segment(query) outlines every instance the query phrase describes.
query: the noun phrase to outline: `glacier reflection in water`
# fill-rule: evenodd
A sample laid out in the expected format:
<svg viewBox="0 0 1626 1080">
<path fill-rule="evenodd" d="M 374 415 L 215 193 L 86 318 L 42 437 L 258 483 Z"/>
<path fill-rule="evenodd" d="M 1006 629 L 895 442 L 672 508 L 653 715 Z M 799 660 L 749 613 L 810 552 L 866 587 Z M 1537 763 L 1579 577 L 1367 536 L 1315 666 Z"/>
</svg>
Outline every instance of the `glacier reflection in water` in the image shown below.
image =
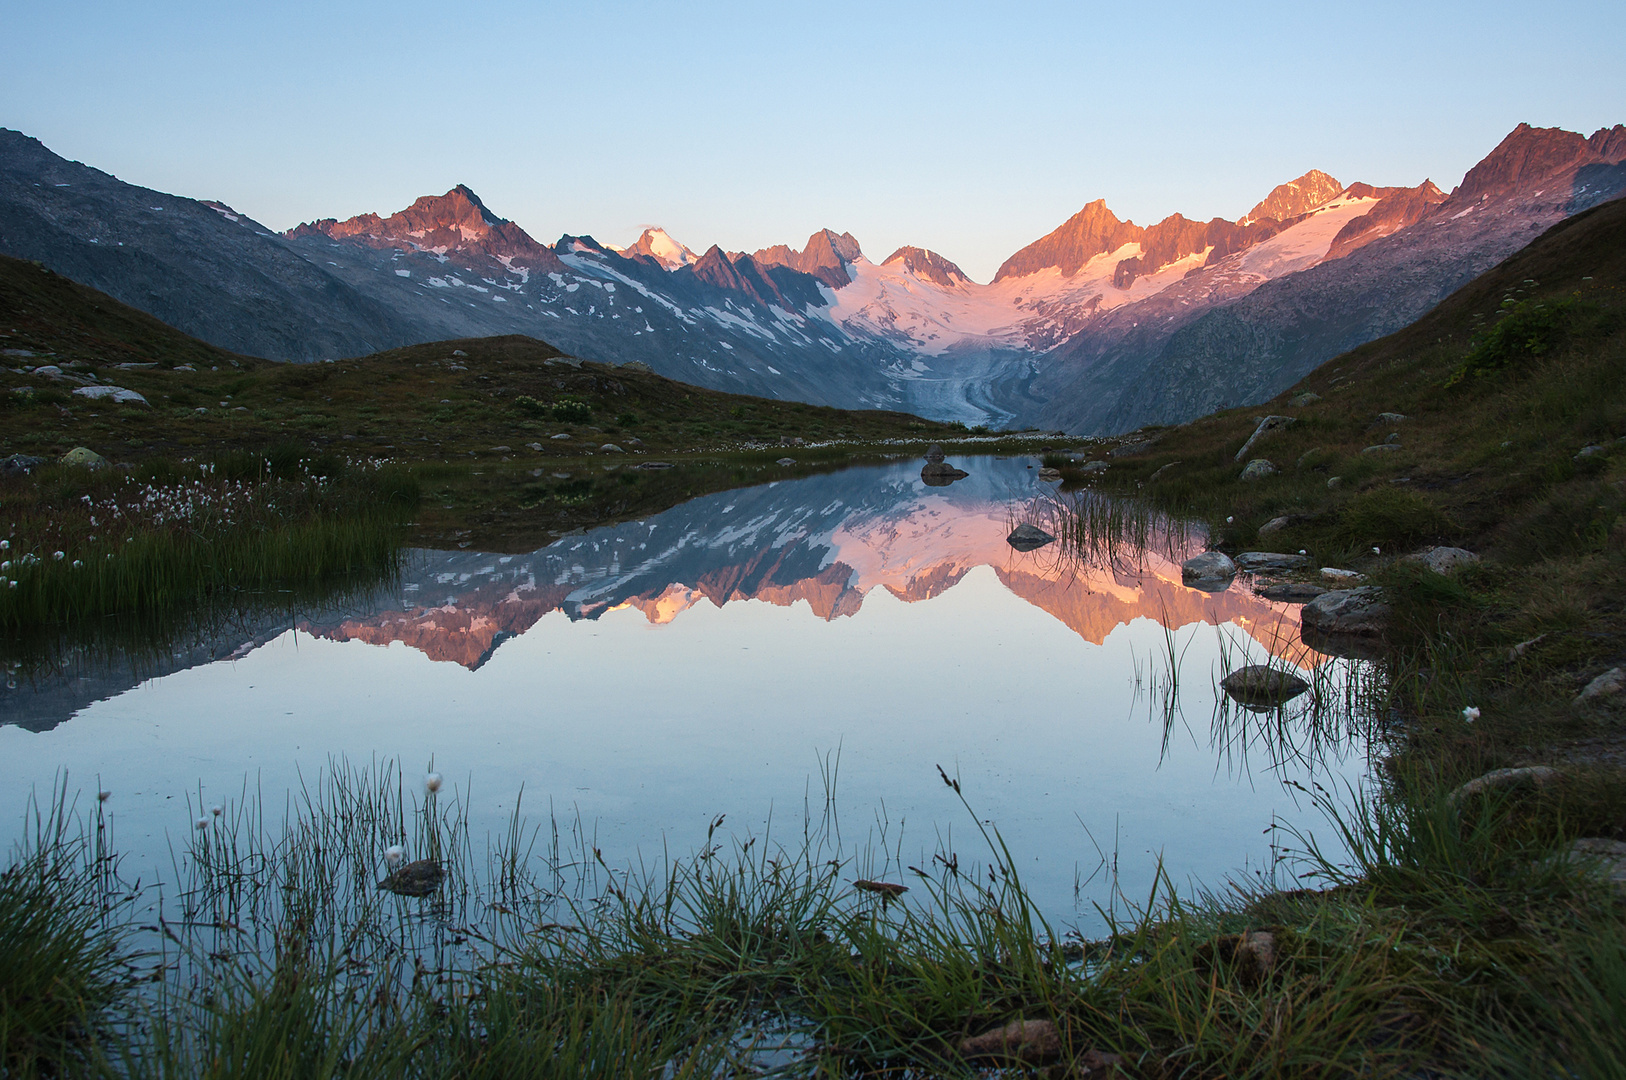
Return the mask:
<svg viewBox="0 0 1626 1080">
<path fill-rule="evenodd" d="M 1212 884 L 1268 865 L 1272 820 L 1313 823 L 1297 784 L 1357 781 L 1366 768 L 1364 742 L 1337 723 L 1295 742 L 1302 720 L 1240 722 L 1214 698 L 1224 668 L 1267 657 L 1318 671 L 1318 688 L 1335 688 L 1346 671 L 1298 646 L 1297 608 L 1262 601 L 1241 583 L 1217 595 L 1183 587 L 1178 562 L 1201 542 L 1165 534 L 1106 559 L 1069 558 L 1059 545 L 1019 554 L 1004 542 L 1012 524 L 1054 503 L 1028 459 L 964 459 L 971 476 L 947 488 L 925 487 L 914 463 L 866 467 L 703 497 L 651 518 L 566 538 L 529 554 L 415 551 L 402 581 L 365 610 L 312 616 L 281 634 L 93 702 L 47 730 L 0 726 L 0 751 L 12 777 L 47 791 L 60 769 L 88 791 L 95 780 L 115 793 L 119 837 L 134 863 L 168 867 L 166 835 L 188 828 L 187 794 L 210 802 L 238 796 L 245 781 L 275 805 L 335 756 L 429 762 L 473 796 L 476 830 L 499 828 L 523 785 L 526 805 L 583 821 L 610 862 L 697 847 L 717 814 L 741 840 L 768 827 L 799 833 L 806 802 L 822 807 L 820 761 L 839 749 L 838 806 L 848 841 L 873 829 L 905 862 L 923 866 L 942 843 L 978 859 L 974 829 L 935 766 L 959 775 L 971 804 L 1004 835 L 1039 903 L 1064 919 L 1110 897 L 1101 858 L 1113 856 L 1123 891 L 1144 898 L 1159 860 L 1175 884 Z"/>
</svg>

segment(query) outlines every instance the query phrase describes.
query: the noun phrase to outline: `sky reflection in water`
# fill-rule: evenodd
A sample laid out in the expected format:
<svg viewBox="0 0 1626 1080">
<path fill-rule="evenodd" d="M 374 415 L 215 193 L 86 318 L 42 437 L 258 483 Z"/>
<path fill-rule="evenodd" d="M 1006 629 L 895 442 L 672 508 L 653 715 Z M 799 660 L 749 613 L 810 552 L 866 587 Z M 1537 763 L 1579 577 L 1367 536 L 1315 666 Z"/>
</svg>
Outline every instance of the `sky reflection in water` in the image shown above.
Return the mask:
<svg viewBox="0 0 1626 1080">
<path fill-rule="evenodd" d="M 1215 731 L 1215 686 L 1224 666 L 1275 654 L 1307 666 L 1320 659 L 1297 646 L 1297 608 L 1263 602 L 1240 584 L 1219 595 L 1184 588 L 1177 564 L 1201 542 L 1166 538 L 1099 566 L 1064 557 L 1058 545 L 1021 555 L 1004 542 L 1010 526 L 1051 494 L 1025 460 L 965 459 L 972 476 L 946 489 L 923 486 L 916 463 L 869 467 L 704 497 L 649 519 L 566 539 L 528 555 L 416 552 L 405 576 L 364 614 L 316 616 L 237 657 L 177 671 L 89 705 L 48 731 L 0 726 L 15 813 L 29 784 L 46 791 L 61 768 L 89 792 L 97 774 L 114 793 L 120 843 L 137 858 L 168 869 L 166 836 L 188 828 L 187 792 L 214 803 L 256 785 L 279 814 L 284 792 L 340 754 L 357 763 L 398 755 L 410 777 L 428 760 L 473 797 L 475 833 L 499 830 L 522 784 L 531 817 L 581 818 L 610 862 L 695 849 L 716 814 L 739 839 L 773 828 L 787 844 L 801 835 L 805 803 L 822 810 L 821 759 L 839 750 L 837 806 L 848 847 L 884 836 L 908 864 L 924 865 L 940 844 L 953 844 L 964 863 L 987 857 L 971 821 L 935 768 L 959 775 L 971 806 L 1000 829 L 1037 900 L 1056 917 L 1094 922 L 1089 902 L 1108 900 L 1106 874 L 1075 891 L 1115 849 L 1122 890 L 1143 900 L 1159 858 L 1176 884 L 1220 882 L 1268 861 L 1272 816 L 1315 826 L 1315 813 L 1286 781 L 1356 781 L 1366 769 L 1362 742 L 1336 736 L 1314 755 L 1272 764 L 1272 744 L 1237 743 L 1235 723 Z M 1167 625 L 1179 660 L 1178 708 L 1168 726 L 1159 689 L 1169 674 Z"/>
</svg>

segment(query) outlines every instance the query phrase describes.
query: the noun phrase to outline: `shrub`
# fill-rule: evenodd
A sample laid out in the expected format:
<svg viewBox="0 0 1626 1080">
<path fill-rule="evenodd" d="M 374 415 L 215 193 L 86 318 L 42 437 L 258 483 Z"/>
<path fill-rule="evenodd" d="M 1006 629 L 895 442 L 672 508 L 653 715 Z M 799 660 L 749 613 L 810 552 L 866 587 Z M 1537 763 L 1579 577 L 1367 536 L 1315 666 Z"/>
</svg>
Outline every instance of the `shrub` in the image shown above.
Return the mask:
<svg viewBox="0 0 1626 1080">
<path fill-rule="evenodd" d="M 554 402 L 551 409 L 551 413 L 554 420 L 567 423 L 574 422 L 586 422 L 592 418 L 592 410 L 590 404 L 582 399 L 570 397 L 563 397 Z"/>
<path fill-rule="evenodd" d="M 1446 382 L 1446 387 L 1500 368 L 1523 367 L 1549 354 L 1561 344 L 1568 335 L 1574 300 L 1566 300 L 1550 304 L 1537 300 L 1504 303 L 1503 310 L 1496 322 L 1474 342 L 1464 360 Z"/>
</svg>

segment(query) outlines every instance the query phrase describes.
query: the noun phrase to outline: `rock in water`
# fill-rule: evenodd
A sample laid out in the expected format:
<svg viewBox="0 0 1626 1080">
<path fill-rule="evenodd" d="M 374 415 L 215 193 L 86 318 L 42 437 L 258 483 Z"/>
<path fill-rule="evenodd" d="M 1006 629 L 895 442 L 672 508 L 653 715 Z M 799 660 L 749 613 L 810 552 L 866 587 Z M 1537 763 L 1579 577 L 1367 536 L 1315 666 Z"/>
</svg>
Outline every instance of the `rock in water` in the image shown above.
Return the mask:
<svg viewBox="0 0 1626 1080">
<path fill-rule="evenodd" d="M 1304 630 L 1322 634 L 1372 637 L 1381 635 L 1387 626 L 1390 611 L 1383 588 L 1372 586 L 1362 586 L 1352 589 L 1327 592 L 1304 606 L 1301 613 L 1302 626 Z"/>
<path fill-rule="evenodd" d="M 1308 563 L 1308 557 L 1284 553 L 1262 552 L 1243 552 L 1235 561 L 1238 568 L 1247 573 L 1272 572 L 1280 572 L 1304 568 Z"/>
<path fill-rule="evenodd" d="M 445 877 L 445 871 L 436 859 L 423 859 L 408 863 L 395 871 L 378 884 L 378 888 L 404 896 L 425 897 L 437 891 Z"/>
<path fill-rule="evenodd" d="M 1221 552 L 1209 551 L 1185 560 L 1182 564 L 1182 577 L 1186 584 L 1207 591 L 1223 591 L 1238 571 L 1235 563 Z"/>
<path fill-rule="evenodd" d="M 108 463 L 106 459 L 92 450 L 81 446 L 71 450 L 62 456 L 60 463 L 64 465 L 98 468 L 106 467 Z"/>
<path fill-rule="evenodd" d="M 1008 544 L 1017 550 L 1025 552 L 1035 550 L 1054 542 L 1056 538 L 1047 532 L 1031 524 L 1024 523 L 1016 527 L 1007 537 Z"/>
<path fill-rule="evenodd" d="M 1258 458 L 1250 461 L 1238 476 L 1241 481 L 1255 481 L 1274 475 L 1280 470 L 1268 459 Z"/>
<path fill-rule="evenodd" d="M 1273 582 L 1255 589 L 1256 594 L 1268 600 L 1289 603 L 1306 603 L 1330 591 L 1322 587 L 1305 583 L 1289 582 Z"/>
<path fill-rule="evenodd" d="M 922 480 L 929 486 L 946 486 L 959 479 L 966 477 L 970 474 L 944 462 L 928 462 L 921 470 Z"/>
<path fill-rule="evenodd" d="M 933 443 L 929 447 L 926 453 L 925 459 L 928 463 L 939 464 L 945 460 L 945 454 L 940 444 Z"/>
<path fill-rule="evenodd" d="M 1229 674 L 1221 682 L 1221 687 L 1234 701 L 1251 708 L 1277 708 L 1309 689 L 1308 682 L 1291 672 L 1262 665 L 1250 665 Z"/>
</svg>

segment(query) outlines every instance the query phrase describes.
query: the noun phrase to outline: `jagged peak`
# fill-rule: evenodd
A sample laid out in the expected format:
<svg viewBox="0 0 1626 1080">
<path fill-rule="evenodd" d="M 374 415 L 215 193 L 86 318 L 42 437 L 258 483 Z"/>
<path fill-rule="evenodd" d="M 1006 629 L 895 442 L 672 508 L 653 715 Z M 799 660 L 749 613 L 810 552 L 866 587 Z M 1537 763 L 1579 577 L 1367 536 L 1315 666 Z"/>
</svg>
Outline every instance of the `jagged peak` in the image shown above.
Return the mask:
<svg viewBox="0 0 1626 1080">
<path fill-rule="evenodd" d="M 1267 219 L 1284 220 L 1310 211 L 1331 201 L 1344 191 L 1344 186 L 1329 174 L 1317 169 L 1311 169 L 1300 177 L 1277 186 L 1236 223 L 1244 226 Z"/>
<path fill-rule="evenodd" d="M 929 280 L 945 287 L 953 287 L 969 280 L 966 274 L 953 262 L 929 250 L 913 246 L 902 246 L 885 259 L 882 265 L 900 264 L 917 277 Z"/>
<path fill-rule="evenodd" d="M 661 226 L 649 226 L 644 228 L 637 240 L 632 245 L 620 250 L 625 255 L 645 255 L 654 259 L 670 270 L 693 264 L 699 260 L 700 256 L 676 239 Z"/>
</svg>

